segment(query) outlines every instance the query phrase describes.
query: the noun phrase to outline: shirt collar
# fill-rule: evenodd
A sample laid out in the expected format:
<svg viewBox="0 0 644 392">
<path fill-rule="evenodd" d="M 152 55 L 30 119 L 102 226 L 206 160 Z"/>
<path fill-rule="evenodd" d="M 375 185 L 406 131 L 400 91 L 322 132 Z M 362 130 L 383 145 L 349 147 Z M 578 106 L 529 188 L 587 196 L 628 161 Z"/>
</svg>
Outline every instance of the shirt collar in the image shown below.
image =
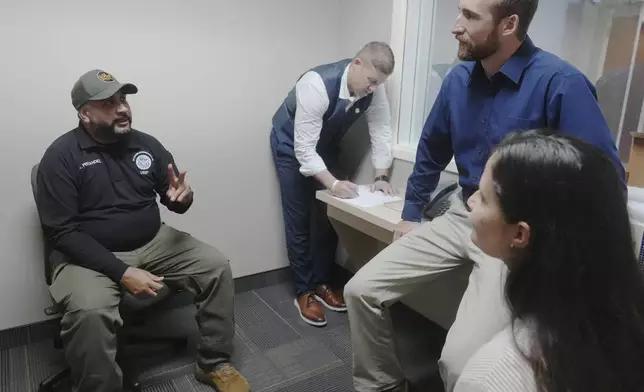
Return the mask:
<svg viewBox="0 0 644 392">
<path fill-rule="evenodd" d="M 518 49 L 506 62 L 498 71 L 519 86 L 524 71 L 531 59 L 536 47 L 530 38 L 526 36 L 526 38 Z M 471 75 L 470 76 L 470 82 L 472 79 L 472 75 L 477 72 L 485 74 L 480 62 L 477 62 Z"/>
<path fill-rule="evenodd" d="M 341 80 L 341 82 L 339 94 L 339 98 L 343 100 L 347 100 L 351 102 L 355 102 L 356 98 L 355 96 L 351 96 L 348 86 L 348 73 L 350 64 L 348 65 L 347 65 L 343 73 Z"/>
<path fill-rule="evenodd" d="M 89 135 L 82 124 L 78 124 L 80 125 L 74 131 L 76 136 L 79 147 L 83 150 L 87 150 L 95 148 L 104 148 L 109 146 L 99 143 Z M 124 142 L 127 149 L 141 149 L 142 147 L 137 137 L 135 137 L 133 130 L 130 133 L 128 138 Z"/>
</svg>

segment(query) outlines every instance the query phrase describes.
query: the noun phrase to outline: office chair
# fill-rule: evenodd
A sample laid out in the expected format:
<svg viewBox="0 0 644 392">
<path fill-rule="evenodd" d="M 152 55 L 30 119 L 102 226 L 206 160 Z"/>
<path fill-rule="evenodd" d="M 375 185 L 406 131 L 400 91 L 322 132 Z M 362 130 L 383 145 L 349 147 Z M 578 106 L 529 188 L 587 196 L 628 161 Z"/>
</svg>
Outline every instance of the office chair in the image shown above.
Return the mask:
<svg viewBox="0 0 644 392">
<path fill-rule="evenodd" d="M 120 313 L 123 320 L 123 326 L 117 335 L 117 362 L 121 362 L 119 353 L 130 344 L 138 344 L 142 343 L 151 344 L 172 344 L 173 354 L 177 354 L 187 348 L 188 336 L 163 337 L 133 336 L 127 333 L 128 329 L 144 326 L 147 316 L 183 307 L 194 303 L 193 297 L 187 292 L 174 291 L 164 284 L 164 288 L 160 289 L 156 297 L 138 298 L 127 292 L 123 294 L 119 308 Z M 61 260 L 64 256 L 50 247 L 47 241 L 43 241 L 44 247 L 44 265 L 45 279 L 48 286 L 52 284 L 52 263 Z M 70 375 L 70 368 L 66 367 L 40 383 L 38 392 L 53 392 L 57 384 Z M 122 368 L 124 388 L 133 392 L 141 392 L 141 385 L 132 379 L 125 369 Z M 38 163 L 31 169 L 31 183 L 34 200 L 37 196 L 37 181 Z M 60 310 L 54 305 L 44 310 L 47 316 L 62 315 Z M 54 346 L 57 350 L 64 347 L 59 332 L 54 339 Z"/>
<path fill-rule="evenodd" d="M 442 215 L 449 209 L 451 205 L 450 198 L 451 195 L 458 190 L 458 183 L 451 183 L 439 191 L 423 209 L 422 214 L 423 218 L 430 221 Z"/>
</svg>

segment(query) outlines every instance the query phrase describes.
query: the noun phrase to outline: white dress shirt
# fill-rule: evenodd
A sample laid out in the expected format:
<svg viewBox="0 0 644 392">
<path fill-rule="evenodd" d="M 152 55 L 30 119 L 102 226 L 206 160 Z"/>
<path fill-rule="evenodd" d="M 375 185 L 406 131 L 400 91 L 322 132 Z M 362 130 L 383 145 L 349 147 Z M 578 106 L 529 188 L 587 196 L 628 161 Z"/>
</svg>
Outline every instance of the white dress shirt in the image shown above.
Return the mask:
<svg viewBox="0 0 644 392">
<path fill-rule="evenodd" d="M 301 166 L 299 171 L 305 176 L 312 176 L 327 170 L 326 164 L 316 151 L 317 144 L 323 124 L 323 117 L 329 106 L 329 100 L 325 85 L 320 75 L 313 71 L 309 71 L 300 78 L 295 87 L 296 91 L 296 110 L 294 122 L 294 149 L 296 157 Z M 365 113 L 370 133 L 373 166 L 377 169 L 388 169 L 391 165 L 393 160 L 391 146 L 392 133 L 390 124 L 391 118 L 389 106 L 384 87 L 381 83 L 373 94 L 373 98 Z M 347 83 L 347 77 L 349 66 L 347 66 L 342 77 L 339 98 L 347 101 L 346 111 L 350 109 L 358 98 L 350 96 Z"/>
</svg>

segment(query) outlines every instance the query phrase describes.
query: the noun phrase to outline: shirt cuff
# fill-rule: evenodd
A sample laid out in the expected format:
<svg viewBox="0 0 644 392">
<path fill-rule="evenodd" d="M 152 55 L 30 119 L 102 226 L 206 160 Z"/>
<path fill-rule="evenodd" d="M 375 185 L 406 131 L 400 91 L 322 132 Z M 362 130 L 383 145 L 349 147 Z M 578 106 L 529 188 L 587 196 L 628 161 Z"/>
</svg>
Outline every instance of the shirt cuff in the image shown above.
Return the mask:
<svg viewBox="0 0 644 392">
<path fill-rule="evenodd" d="M 300 173 L 306 177 L 310 177 L 323 172 L 328 169 L 327 168 L 323 160 L 319 158 L 307 164 L 301 164 L 300 169 Z"/>
<path fill-rule="evenodd" d="M 116 259 L 119 261 L 108 265 L 110 266 L 105 268 L 105 275 L 107 276 L 116 283 L 119 284 L 124 274 L 129 267 L 130 266 L 126 264 L 119 259 Z"/>
<path fill-rule="evenodd" d="M 391 156 L 387 156 L 389 157 L 373 157 L 372 162 L 373 165 L 375 169 L 383 169 L 381 170 L 389 169 L 392 165 L 393 161 L 393 157 Z"/>
</svg>

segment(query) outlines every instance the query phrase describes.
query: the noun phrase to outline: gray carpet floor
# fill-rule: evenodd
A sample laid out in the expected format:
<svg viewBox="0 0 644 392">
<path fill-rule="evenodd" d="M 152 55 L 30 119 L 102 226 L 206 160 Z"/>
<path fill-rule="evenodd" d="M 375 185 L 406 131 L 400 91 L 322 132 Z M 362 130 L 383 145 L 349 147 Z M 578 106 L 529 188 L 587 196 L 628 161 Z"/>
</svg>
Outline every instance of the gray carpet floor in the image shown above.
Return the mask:
<svg viewBox="0 0 644 392">
<path fill-rule="evenodd" d="M 278 283 L 270 286 L 238 293 L 235 299 L 236 332 L 234 343 L 235 350 L 232 362 L 247 378 L 254 392 L 353 392 L 351 376 L 351 349 L 348 319 L 346 315 L 327 311 L 328 325 L 323 328 L 312 327 L 301 320 L 293 303 L 293 291 L 290 283 Z M 162 345 L 137 349 L 124 355 L 123 368 L 143 385 L 143 390 L 147 392 L 213 391 L 194 380 L 194 346 L 196 331 L 193 307 L 175 310 L 171 317 L 150 321 L 154 333 L 181 331 L 190 336 L 188 347 L 180 353 L 173 353 L 171 349 Z M 64 366 L 62 352 L 53 347 L 52 338 L 57 330 L 56 320 L 0 332 L 0 392 L 36 392 L 40 382 Z M 401 305 L 392 308 L 397 349 L 413 391 L 443 391 L 436 371 L 436 362 L 445 333 L 433 324 Z M 56 391 L 70 391 L 69 382 L 62 382 Z M 151 333 L 149 325 L 145 333 Z"/>
</svg>

